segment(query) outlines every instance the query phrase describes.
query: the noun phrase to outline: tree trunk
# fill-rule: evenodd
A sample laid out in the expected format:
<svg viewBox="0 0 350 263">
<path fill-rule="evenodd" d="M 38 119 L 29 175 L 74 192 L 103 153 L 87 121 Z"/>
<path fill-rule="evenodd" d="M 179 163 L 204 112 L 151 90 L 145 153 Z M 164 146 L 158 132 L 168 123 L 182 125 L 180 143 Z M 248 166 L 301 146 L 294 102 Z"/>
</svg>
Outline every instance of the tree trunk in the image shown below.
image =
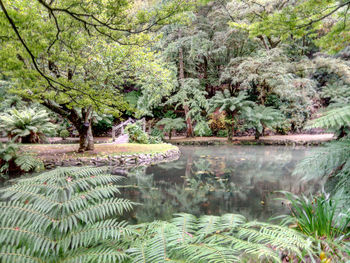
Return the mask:
<svg viewBox="0 0 350 263">
<path fill-rule="evenodd" d="M 79 152 L 89 151 L 90 150 L 94 150 L 94 144 L 92 130 L 92 108 L 91 106 L 87 109 L 83 108 L 81 111 L 82 115 L 82 121 L 80 125 L 80 128 L 77 127 L 79 134 L 80 139 L 79 140 Z"/>
<path fill-rule="evenodd" d="M 54 112 L 67 119 L 73 124 L 79 133 L 79 147 L 78 151 L 83 152 L 89 150 L 94 150 L 94 144 L 92 130 L 92 107 L 85 108 L 81 109 L 81 118 L 75 108 L 69 108 L 64 105 L 59 105 L 49 100 L 45 100 L 42 104 Z"/>
<path fill-rule="evenodd" d="M 233 141 L 233 133 L 234 129 L 233 125 L 234 125 L 233 123 L 229 124 L 229 123 L 225 126 L 227 126 L 228 134 L 228 141 L 231 142 Z"/>
<path fill-rule="evenodd" d="M 78 151 L 81 152 L 87 151 L 94 150 L 94 144 L 92 131 L 92 127 L 91 123 L 84 123 L 80 125 L 82 126 L 81 127 L 79 131 L 79 147 Z"/>
<path fill-rule="evenodd" d="M 190 110 L 188 105 L 184 103 L 183 107 L 185 112 L 186 124 L 187 128 L 186 135 L 188 137 L 194 137 L 192 122 L 191 118 L 188 113 L 189 111 Z M 183 49 L 180 45 L 179 52 L 179 78 L 181 87 L 183 87 L 184 83 L 185 74 L 184 73 L 184 60 Z M 181 32 L 179 32 L 179 37 L 181 37 Z"/>
<path fill-rule="evenodd" d="M 255 136 L 255 140 L 259 140 L 259 139 L 261 135 L 256 129 Z"/>
<path fill-rule="evenodd" d="M 185 105 L 183 106 L 184 108 L 186 119 L 186 127 L 187 125 L 186 137 L 194 137 L 194 133 L 193 128 L 192 121 L 189 115 L 189 109 L 188 105 Z"/>
</svg>

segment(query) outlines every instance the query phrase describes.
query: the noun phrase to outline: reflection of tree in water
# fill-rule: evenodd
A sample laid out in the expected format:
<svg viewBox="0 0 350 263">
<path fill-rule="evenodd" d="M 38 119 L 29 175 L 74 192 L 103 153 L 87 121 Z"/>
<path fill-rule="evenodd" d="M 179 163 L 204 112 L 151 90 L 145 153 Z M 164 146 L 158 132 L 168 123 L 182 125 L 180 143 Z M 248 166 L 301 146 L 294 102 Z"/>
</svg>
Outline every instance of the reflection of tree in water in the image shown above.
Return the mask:
<svg viewBox="0 0 350 263">
<path fill-rule="evenodd" d="M 174 212 L 188 212 L 196 215 L 207 214 L 223 214 L 229 212 L 237 212 L 254 219 L 265 219 L 282 209 L 280 204 L 272 200 L 271 192 L 278 190 L 285 190 L 295 192 L 311 190 L 314 185 L 310 184 L 307 189 L 298 184 L 299 180 L 291 175 L 296 162 L 304 157 L 305 151 L 301 149 L 293 149 L 285 147 L 260 147 L 255 146 L 239 147 L 219 146 L 215 147 L 186 147 L 182 148 L 183 155 L 179 161 L 153 166 L 136 174 L 132 172 L 129 176 L 129 184 L 134 184 L 138 187 L 133 190 L 134 194 L 132 199 L 144 204 L 136 213 L 137 221 L 149 221 L 153 219 L 169 219 Z"/>
</svg>

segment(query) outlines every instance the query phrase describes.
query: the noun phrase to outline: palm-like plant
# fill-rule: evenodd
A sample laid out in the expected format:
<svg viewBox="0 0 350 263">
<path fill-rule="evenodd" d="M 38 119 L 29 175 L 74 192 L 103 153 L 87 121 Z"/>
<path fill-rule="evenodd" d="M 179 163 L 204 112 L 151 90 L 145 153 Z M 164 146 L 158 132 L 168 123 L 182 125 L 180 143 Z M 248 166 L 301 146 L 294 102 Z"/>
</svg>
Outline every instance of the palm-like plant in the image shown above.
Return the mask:
<svg viewBox="0 0 350 263">
<path fill-rule="evenodd" d="M 13 108 L 7 112 L 0 115 L 0 129 L 6 132 L 9 137 L 15 141 L 20 141 L 23 143 L 33 143 L 42 141 L 46 135 L 53 134 L 55 131 L 56 126 L 50 122 L 49 113 L 43 109 L 33 108 L 24 108 L 20 110 Z"/>
<path fill-rule="evenodd" d="M 115 197 L 118 190 L 116 183 L 120 182 L 121 177 L 111 175 L 106 173 L 106 168 L 76 168 L 60 168 L 31 178 L 21 179 L 14 185 L 1 190 L 0 209 L 0 262 L 95 262 L 121 262 L 126 256 L 120 239 L 132 233 L 125 222 L 118 221 L 118 215 L 132 208 L 133 202 Z"/>
<path fill-rule="evenodd" d="M 26 153 L 20 152 L 20 145 L 11 142 L 4 144 L 0 143 L 0 175 L 4 175 L 7 176 L 12 174 L 16 174 L 22 172 L 26 172 L 40 170 L 43 166 L 43 162 L 30 153 Z"/>
<path fill-rule="evenodd" d="M 255 140 L 261 138 L 259 137 L 264 135 L 264 132 L 266 128 L 272 129 L 276 128 L 279 124 L 281 124 L 284 118 L 283 114 L 279 111 L 270 107 L 266 107 L 261 105 L 256 105 L 252 110 L 248 110 L 247 112 L 247 116 L 246 116 L 249 123 L 255 130 Z"/>
<path fill-rule="evenodd" d="M 175 130 L 180 130 L 187 126 L 182 118 L 174 118 L 176 119 L 168 118 L 163 118 L 163 119 L 158 122 L 157 121 L 157 126 L 163 126 L 163 131 L 168 133 L 169 137 L 169 141 L 171 139 L 172 133 Z"/>
<path fill-rule="evenodd" d="M 233 133 L 236 127 L 235 125 L 238 121 L 239 117 L 253 107 L 255 104 L 254 102 L 247 100 L 248 96 L 245 92 L 240 92 L 237 97 L 233 97 L 228 90 L 223 90 L 225 91 L 216 93 L 214 97 L 210 100 L 209 105 L 209 109 L 210 107 L 209 113 L 212 113 L 219 108 L 220 113 L 221 112 L 225 111 L 226 115 L 226 125 L 228 132 L 228 137 L 229 141 L 233 141 L 232 140 Z"/>
</svg>

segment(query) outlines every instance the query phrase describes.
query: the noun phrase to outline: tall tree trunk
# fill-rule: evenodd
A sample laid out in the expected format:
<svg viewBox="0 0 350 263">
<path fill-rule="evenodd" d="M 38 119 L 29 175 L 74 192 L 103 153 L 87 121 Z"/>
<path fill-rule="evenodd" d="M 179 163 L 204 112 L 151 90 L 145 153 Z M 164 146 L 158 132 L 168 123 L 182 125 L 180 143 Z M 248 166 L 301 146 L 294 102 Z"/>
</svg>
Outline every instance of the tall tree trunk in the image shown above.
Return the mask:
<svg viewBox="0 0 350 263">
<path fill-rule="evenodd" d="M 81 111 L 82 115 L 82 121 L 80 125 L 80 129 L 78 129 L 79 133 L 79 152 L 89 151 L 90 150 L 94 150 L 94 144 L 92 130 L 92 108 L 91 106 L 87 109 L 83 108 Z"/>
<path fill-rule="evenodd" d="M 187 129 L 186 136 L 188 137 L 192 137 L 194 136 L 192 122 L 191 118 L 189 115 L 189 107 L 185 102 L 183 106 L 185 113 L 186 123 Z M 181 46 L 179 49 L 179 78 L 181 87 L 183 87 L 184 83 L 184 77 L 185 79 L 184 70 L 184 60 L 183 49 Z M 181 31 L 179 34 L 179 37 L 181 37 Z"/>
</svg>

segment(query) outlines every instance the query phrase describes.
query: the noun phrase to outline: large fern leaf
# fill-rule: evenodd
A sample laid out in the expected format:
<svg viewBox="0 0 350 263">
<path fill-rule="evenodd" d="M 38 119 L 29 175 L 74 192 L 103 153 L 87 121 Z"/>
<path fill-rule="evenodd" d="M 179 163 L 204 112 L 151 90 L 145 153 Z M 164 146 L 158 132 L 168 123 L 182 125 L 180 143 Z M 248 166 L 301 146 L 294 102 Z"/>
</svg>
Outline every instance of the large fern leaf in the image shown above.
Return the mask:
<svg viewBox="0 0 350 263">
<path fill-rule="evenodd" d="M 121 177 L 109 175 L 106 168 L 76 168 L 62 168 L 41 174 L 35 177 L 18 180 L 15 184 L 0 191 L 0 242 L 2 246 L 0 253 L 0 262 L 120 262 L 126 258 L 125 249 L 120 241 L 127 236 L 136 235 L 125 222 L 117 220 L 118 215 L 130 210 L 134 204 L 128 200 L 114 197 L 119 191 L 115 184 L 121 181 Z"/>
</svg>

